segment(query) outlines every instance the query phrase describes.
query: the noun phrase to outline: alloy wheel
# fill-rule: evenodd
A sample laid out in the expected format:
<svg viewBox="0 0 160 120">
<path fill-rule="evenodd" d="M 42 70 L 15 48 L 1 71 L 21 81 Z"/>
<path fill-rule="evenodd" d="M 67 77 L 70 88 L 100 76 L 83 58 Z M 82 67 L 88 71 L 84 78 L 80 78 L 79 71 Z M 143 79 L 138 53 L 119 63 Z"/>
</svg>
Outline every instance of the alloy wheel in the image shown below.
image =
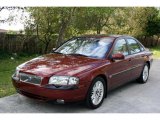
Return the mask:
<svg viewBox="0 0 160 120">
<path fill-rule="evenodd" d="M 146 64 L 143 70 L 143 78 L 144 82 L 147 81 L 149 73 L 148 66 Z"/>
<path fill-rule="evenodd" d="M 95 105 L 97 105 L 102 101 L 104 93 L 104 86 L 102 82 L 101 81 L 97 81 L 94 85 L 92 90 L 91 99 L 92 103 Z"/>
</svg>

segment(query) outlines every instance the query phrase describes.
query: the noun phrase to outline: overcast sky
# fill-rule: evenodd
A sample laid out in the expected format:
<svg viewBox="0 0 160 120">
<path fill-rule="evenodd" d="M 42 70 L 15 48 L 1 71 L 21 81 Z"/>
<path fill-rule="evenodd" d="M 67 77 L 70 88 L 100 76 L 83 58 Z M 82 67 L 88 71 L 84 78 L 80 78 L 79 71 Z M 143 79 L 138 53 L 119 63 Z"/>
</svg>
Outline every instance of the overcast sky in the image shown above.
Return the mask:
<svg viewBox="0 0 160 120">
<path fill-rule="evenodd" d="M 15 31 L 19 30 L 23 30 L 24 28 L 24 19 L 25 21 L 24 16 L 22 16 L 22 11 L 20 10 L 16 10 L 10 11 L 6 10 L 2 10 L 0 13 L 0 20 L 7 19 L 10 15 L 15 16 L 16 16 L 13 21 L 14 22 L 0 23 L 0 29 L 13 30 L 17 30 Z M 28 17 L 29 15 L 26 11 L 23 15 L 24 15 Z"/>
</svg>

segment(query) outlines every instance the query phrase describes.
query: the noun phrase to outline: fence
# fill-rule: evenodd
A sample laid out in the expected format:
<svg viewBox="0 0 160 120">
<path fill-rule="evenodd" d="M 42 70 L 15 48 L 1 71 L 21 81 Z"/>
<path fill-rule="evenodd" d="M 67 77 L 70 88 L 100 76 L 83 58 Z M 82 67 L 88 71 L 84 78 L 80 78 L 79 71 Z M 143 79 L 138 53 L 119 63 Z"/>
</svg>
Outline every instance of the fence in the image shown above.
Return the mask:
<svg viewBox="0 0 160 120">
<path fill-rule="evenodd" d="M 44 47 L 42 46 L 44 46 L 42 42 L 38 40 L 36 36 L 29 36 L 21 34 L 6 34 L 0 33 L 0 51 L 2 51 L 10 53 L 43 53 Z M 50 51 L 53 47 L 53 43 L 52 42 L 49 46 L 48 50 Z"/>
<path fill-rule="evenodd" d="M 160 38 L 157 36 L 152 36 L 148 37 L 144 36 L 139 37 L 137 38 L 145 47 L 149 47 L 150 48 L 151 47 L 160 46 Z"/>
<path fill-rule="evenodd" d="M 24 35 L 18 34 L 20 35 L 6 34 L 0 33 L 0 51 L 2 51 L 12 53 L 19 53 L 23 52 L 28 53 L 43 53 L 44 48 L 42 44 L 38 40 L 36 37 L 37 36 L 30 36 Z M 153 47 L 159 45 L 160 47 L 160 38 L 159 38 L 156 36 L 152 37 L 148 37 L 142 36 L 143 37 L 139 37 L 138 40 L 140 40 L 143 44 L 144 46 L 149 47 Z M 53 47 L 53 43 L 52 42 L 49 46 L 48 50 L 50 51 L 54 46 Z"/>
</svg>

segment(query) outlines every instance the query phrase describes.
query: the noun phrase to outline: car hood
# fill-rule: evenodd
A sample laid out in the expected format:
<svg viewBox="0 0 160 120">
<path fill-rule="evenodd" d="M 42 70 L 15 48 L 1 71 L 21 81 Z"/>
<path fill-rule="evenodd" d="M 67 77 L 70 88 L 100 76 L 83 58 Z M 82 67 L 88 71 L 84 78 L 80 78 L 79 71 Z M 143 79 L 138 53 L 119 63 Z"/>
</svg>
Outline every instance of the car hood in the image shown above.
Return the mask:
<svg viewBox="0 0 160 120">
<path fill-rule="evenodd" d="M 91 69 L 101 63 L 100 61 L 101 61 L 100 59 L 96 59 L 82 56 L 66 55 L 61 54 L 57 54 L 53 53 L 54 54 L 49 54 L 38 57 L 24 63 L 18 66 L 17 69 L 21 70 L 20 71 L 20 72 L 24 72 L 33 74 L 45 77 L 49 77 L 55 74 L 58 75 L 70 75 L 72 76 L 82 72 L 87 71 L 90 69 Z"/>
</svg>

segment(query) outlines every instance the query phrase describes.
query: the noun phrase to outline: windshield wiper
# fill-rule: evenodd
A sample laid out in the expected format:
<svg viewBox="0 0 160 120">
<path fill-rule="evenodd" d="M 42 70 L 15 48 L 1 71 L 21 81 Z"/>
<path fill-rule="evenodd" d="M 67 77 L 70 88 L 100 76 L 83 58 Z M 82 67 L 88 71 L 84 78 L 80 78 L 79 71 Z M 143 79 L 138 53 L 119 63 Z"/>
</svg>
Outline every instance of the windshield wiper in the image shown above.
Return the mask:
<svg viewBox="0 0 160 120">
<path fill-rule="evenodd" d="M 58 52 L 54 51 L 51 53 L 63 54 L 63 53 Z"/>
<path fill-rule="evenodd" d="M 74 53 L 70 54 L 67 55 L 75 55 L 80 56 L 89 57 L 89 56 L 77 53 Z"/>
</svg>

